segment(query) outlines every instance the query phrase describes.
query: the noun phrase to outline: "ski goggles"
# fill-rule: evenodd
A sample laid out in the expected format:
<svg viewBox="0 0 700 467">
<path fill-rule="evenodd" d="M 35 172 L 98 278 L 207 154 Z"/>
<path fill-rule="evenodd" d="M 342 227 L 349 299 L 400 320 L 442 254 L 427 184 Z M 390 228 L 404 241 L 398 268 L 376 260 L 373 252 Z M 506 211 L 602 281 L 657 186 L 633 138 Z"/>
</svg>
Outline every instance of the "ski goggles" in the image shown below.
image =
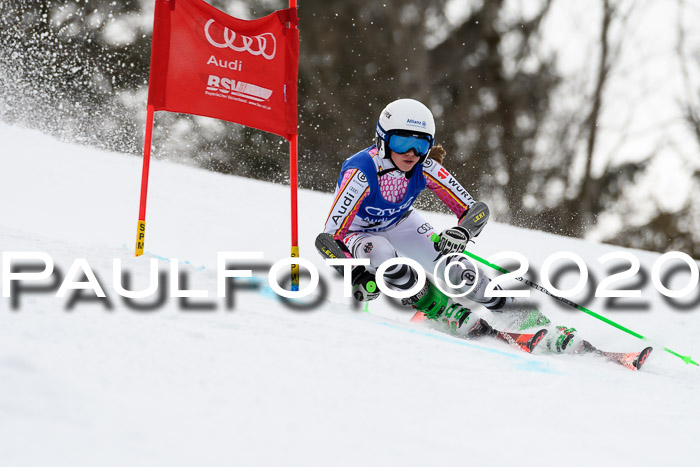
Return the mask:
<svg viewBox="0 0 700 467">
<path fill-rule="evenodd" d="M 408 153 L 412 148 L 419 157 L 425 156 L 432 147 L 433 145 L 433 139 L 429 134 L 403 133 L 389 133 L 387 141 L 387 146 L 394 152 L 400 154 Z"/>
</svg>

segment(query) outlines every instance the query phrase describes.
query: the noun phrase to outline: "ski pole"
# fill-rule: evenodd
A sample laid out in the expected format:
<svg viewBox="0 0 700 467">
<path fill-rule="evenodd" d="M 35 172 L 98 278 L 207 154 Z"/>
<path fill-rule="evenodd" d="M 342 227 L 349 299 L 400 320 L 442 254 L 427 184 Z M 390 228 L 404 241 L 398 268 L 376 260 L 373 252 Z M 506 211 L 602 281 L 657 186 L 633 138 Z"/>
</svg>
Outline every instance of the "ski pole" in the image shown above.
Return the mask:
<svg viewBox="0 0 700 467">
<path fill-rule="evenodd" d="M 515 279 L 565 304 L 581 311 L 631 335 L 645 341 L 650 341 L 646 337 L 619 324 L 605 317 L 567 299 L 553 294 L 545 288 L 521 276 Z M 504 274 L 509 274 L 509 271 L 482 258 L 466 250 L 461 253 L 491 268 Z M 663 350 L 681 359 L 687 364 L 692 364 L 696 366 L 700 366 L 697 362 L 693 361 L 691 357 L 682 355 L 664 346 Z M 440 235 L 434 233 L 430 239 L 435 243 L 440 242 Z"/>
</svg>

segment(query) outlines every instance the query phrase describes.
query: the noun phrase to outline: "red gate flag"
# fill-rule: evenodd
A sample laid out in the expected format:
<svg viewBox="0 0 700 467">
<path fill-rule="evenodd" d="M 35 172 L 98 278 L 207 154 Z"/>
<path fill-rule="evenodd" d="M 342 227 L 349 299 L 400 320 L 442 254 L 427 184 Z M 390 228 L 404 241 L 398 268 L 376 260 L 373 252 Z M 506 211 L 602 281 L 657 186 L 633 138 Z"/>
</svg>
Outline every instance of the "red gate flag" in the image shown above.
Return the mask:
<svg viewBox="0 0 700 467">
<path fill-rule="evenodd" d="M 299 54 L 299 36 L 296 0 L 289 0 L 289 8 L 256 20 L 247 21 L 234 18 L 213 7 L 202 0 L 155 0 L 154 21 L 139 215 L 135 256 L 144 254 L 146 205 L 154 112 L 160 110 L 206 116 L 230 121 L 279 135 L 290 141 L 290 165 L 292 256 L 298 258 L 297 185 L 297 81 Z M 298 290 L 299 281 L 298 264 L 292 264 L 292 290 Z"/>
<path fill-rule="evenodd" d="M 156 111 L 161 110 L 205 116 L 230 121 L 280 135 L 289 140 L 297 133 L 297 81 L 299 50 L 298 18 L 296 8 L 280 10 L 260 19 L 248 21 L 232 17 L 201 0 L 156 0 L 149 85 L 148 105 Z"/>
</svg>

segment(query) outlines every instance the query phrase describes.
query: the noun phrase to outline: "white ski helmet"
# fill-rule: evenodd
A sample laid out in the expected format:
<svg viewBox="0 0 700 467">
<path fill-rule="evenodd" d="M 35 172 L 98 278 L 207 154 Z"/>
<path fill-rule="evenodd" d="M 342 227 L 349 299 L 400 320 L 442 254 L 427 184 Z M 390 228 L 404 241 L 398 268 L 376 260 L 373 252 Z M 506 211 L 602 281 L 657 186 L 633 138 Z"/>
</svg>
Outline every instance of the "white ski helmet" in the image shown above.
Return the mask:
<svg viewBox="0 0 700 467">
<path fill-rule="evenodd" d="M 435 125 L 432 113 L 425 104 L 413 99 L 400 99 L 390 103 L 382 111 L 376 126 L 377 140 L 377 146 L 381 157 L 387 157 L 389 153 L 386 147 L 398 153 L 404 153 L 413 149 L 420 158 L 419 163 L 423 162 L 434 142 Z"/>
</svg>

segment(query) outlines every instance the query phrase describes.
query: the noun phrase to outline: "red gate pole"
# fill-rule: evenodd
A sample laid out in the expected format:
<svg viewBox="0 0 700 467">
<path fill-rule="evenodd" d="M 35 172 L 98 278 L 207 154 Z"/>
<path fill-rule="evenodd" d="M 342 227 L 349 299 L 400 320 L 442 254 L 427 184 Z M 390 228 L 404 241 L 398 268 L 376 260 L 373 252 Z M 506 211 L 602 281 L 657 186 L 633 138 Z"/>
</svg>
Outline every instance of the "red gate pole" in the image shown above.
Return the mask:
<svg viewBox="0 0 700 467">
<path fill-rule="evenodd" d="M 295 134 L 290 141 L 290 177 L 291 199 L 291 257 L 299 257 L 298 236 L 298 214 L 297 191 L 298 179 L 297 175 L 298 159 L 297 153 L 298 145 L 298 135 Z M 299 290 L 299 264 L 292 264 L 291 269 L 292 279 L 291 288 L 294 292 Z"/>
<path fill-rule="evenodd" d="M 298 236 L 298 206 L 297 202 L 298 182 L 298 176 L 297 172 L 298 168 L 298 129 L 296 134 L 292 135 L 290 142 L 290 177 L 291 199 L 291 257 L 299 257 Z M 291 269 L 291 291 L 299 291 L 299 264 L 292 264 Z M 289 8 L 297 8 L 297 0 L 289 0 Z M 293 24 L 290 26 L 296 29 L 296 25 Z"/>
<path fill-rule="evenodd" d="M 143 256 L 145 239 L 145 222 L 146 206 L 150 159 L 151 151 L 152 132 L 154 119 L 154 105 L 147 105 L 147 115 L 143 162 L 141 190 L 140 201 L 139 218 L 137 225 L 137 234 L 136 241 L 135 256 Z"/>
</svg>

